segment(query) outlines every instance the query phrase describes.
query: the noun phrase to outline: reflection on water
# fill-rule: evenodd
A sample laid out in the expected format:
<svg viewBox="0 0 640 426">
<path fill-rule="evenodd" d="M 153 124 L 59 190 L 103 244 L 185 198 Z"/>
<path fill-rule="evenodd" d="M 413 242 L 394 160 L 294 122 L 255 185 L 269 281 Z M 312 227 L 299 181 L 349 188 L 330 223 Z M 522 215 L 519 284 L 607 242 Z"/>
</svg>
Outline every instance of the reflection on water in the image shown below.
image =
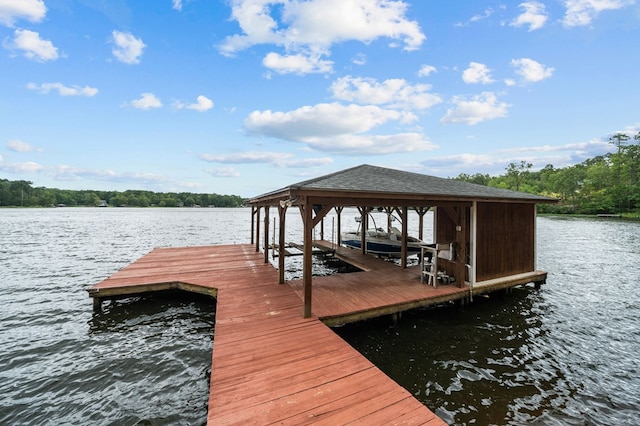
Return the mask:
<svg viewBox="0 0 640 426">
<path fill-rule="evenodd" d="M 201 424 L 205 422 L 216 303 L 204 299 L 186 299 L 173 294 L 105 303 L 103 313 L 94 314 L 86 289 L 156 247 L 244 243 L 250 239 L 250 209 L 0 209 L 0 424 Z M 340 328 L 336 331 L 441 417 L 452 424 L 599 424 L 636 425 L 640 417 L 640 361 L 639 292 L 640 224 L 608 220 L 538 218 L 538 267 L 549 272 L 548 282 L 538 292 L 532 288 L 517 289 L 506 297 L 478 298 L 465 310 L 452 306 L 409 312 L 394 326 L 387 317 Z M 299 242 L 299 213 L 293 209 L 287 219 L 289 240 Z M 295 275 L 296 264 L 287 262 L 287 269 Z"/>
<path fill-rule="evenodd" d="M 385 320 L 346 326 L 338 330 L 339 334 L 445 420 L 453 424 L 597 424 L 636 425 L 640 419 L 640 327 L 637 319 L 640 313 L 636 300 L 640 295 L 637 285 L 639 268 L 632 260 L 640 258 L 640 225 L 636 223 L 539 218 L 538 268 L 549 271 L 548 282 L 538 291 L 530 287 L 515 289 L 508 297 L 498 294 L 488 298 L 477 298 L 469 308 L 444 307 L 407 313 L 396 326 Z"/>
</svg>

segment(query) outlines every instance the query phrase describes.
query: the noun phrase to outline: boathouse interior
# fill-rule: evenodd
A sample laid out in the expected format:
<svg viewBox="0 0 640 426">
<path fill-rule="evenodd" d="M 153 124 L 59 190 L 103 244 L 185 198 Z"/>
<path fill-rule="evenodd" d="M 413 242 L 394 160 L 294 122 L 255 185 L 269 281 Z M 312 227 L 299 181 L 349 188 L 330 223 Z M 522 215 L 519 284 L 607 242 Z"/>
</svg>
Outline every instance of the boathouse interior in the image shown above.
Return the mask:
<svg viewBox="0 0 640 426">
<path fill-rule="evenodd" d="M 362 165 L 292 185 L 250 199 L 252 219 L 251 241 L 257 251 L 264 249 L 264 261 L 268 263 L 269 233 L 269 212 L 271 208 L 277 209 L 279 225 L 278 250 L 285 250 L 285 221 L 287 208 L 299 207 L 303 223 L 303 317 L 310 317 L 312 310 L 312 276 L 311 269 L 313 246 L 319 242 L 313 240 L 314 230 L 333 209 L 337 215 L 337 236 L 341 235 L 341 212 L 346 207 L 357 207 L 361 213 L 362 229 L 366 229 L 368 212 L 373 209 L 383 209 L 390 213 L 397 213 L 401 223 L 401 245 L 400 268 L 407 269 L 408 214 L 417 214 L 419 218 L 419 240 L 422 236 L 424 216 L 429 210 L 433 210 L 433 247 L 426 249 L 436 256 L 438 271 L 452 277 L 452 285 L 470 290 L 483 284 L 506 285 L 529 279 L 528 274 L 536 273 L 536 204 L 558 202 L 554 199 L 535 195 L 369 165 Z M 284 284 L 284 251 L 278 257 L 279 281 Z M 366 254 L 365 236 L 362 232 L 361 253 Z M 261 227 L 261 210 L 264 214 L 264 223 Z M 423 278 L 419 268 L 416 279 Z"/>
</svg>

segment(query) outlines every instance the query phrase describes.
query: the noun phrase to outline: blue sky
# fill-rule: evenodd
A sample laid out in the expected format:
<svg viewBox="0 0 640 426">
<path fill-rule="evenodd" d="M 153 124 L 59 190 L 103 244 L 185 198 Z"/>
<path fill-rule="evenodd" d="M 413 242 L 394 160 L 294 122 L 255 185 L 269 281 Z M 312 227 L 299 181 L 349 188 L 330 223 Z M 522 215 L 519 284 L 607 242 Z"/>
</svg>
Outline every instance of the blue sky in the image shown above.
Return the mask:
<svg viewBox="0 0 640 426">
<path fill-rule="evenodd" d="M 478 173 L 502 174 L 510 162 L 529 161 L 537 170 L 548 164 L 564 167 L 613 150 L 607 138 L 618 131 L 634 135 L 640 130 L 640 5 L 634 0 L 569 0 L 519 1 L 268 0 L 0 0 L 0 178 L 32 181 L 34 185 L 70 189 L 184 191 L 254 196 L 306 179 L 365 163 L 444 177 Z"/>
</svg>

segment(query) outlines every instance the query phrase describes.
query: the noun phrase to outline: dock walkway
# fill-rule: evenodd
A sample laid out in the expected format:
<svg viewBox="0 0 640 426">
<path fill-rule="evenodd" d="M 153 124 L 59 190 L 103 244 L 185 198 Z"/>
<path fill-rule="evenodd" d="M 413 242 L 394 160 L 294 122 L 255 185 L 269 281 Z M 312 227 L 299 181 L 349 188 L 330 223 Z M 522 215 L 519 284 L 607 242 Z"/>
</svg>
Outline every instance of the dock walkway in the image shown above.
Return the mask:
<svg viewBox="0 0 640 426">
<path fill-rule="evenodd" d="M 411 424 L 444 425 L 442 420 L 345 342 L 315 316 L 307 319 L 302 318 L 302 302 L 290 285 L 279 285 L 277 272 L 252 245 L 228 245 L 221 246 L 156 249 L 88 290 L 96 307 L 105 299 L 172 289 L 178 289 L 202 293 L 217 298 L 208 416 L 208 425 L 234 424 Z M 322 299 L 321 291 L 314 299 L 314 308 Z"/>
</svg>

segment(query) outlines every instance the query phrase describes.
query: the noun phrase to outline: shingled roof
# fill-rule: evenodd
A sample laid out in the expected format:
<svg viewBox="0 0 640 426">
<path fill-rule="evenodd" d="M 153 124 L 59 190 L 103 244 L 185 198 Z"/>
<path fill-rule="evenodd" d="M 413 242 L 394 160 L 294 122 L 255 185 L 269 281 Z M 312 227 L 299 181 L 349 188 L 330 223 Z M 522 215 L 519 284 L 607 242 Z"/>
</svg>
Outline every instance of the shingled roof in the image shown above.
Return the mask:
<svg viewBox="0 0 640 426">
<path fill-rule="evenodd" d="M 396 198 L 403 195 L 412 198 L 419 197 L 427 199 L 461 199 L 466 201 L 481 200 L 487 200 L 536 203 L 555 203 L 555 199 L 532 194 L 479 185 L 457 180 L 442 178 L 421 174 L 374 166 L 364 164 L 323 176 L 297 183 L 281 189 L 252 198 L 251 203 L 262 203 L 270 199 L 274 199 L 300 192 L 308 193 L 321 192 L 325 195 L 330 194 L 341 197 L 351 195 L 357 197 L 366 196 L 383 197 L 392 195 Z"/>
</svg>

